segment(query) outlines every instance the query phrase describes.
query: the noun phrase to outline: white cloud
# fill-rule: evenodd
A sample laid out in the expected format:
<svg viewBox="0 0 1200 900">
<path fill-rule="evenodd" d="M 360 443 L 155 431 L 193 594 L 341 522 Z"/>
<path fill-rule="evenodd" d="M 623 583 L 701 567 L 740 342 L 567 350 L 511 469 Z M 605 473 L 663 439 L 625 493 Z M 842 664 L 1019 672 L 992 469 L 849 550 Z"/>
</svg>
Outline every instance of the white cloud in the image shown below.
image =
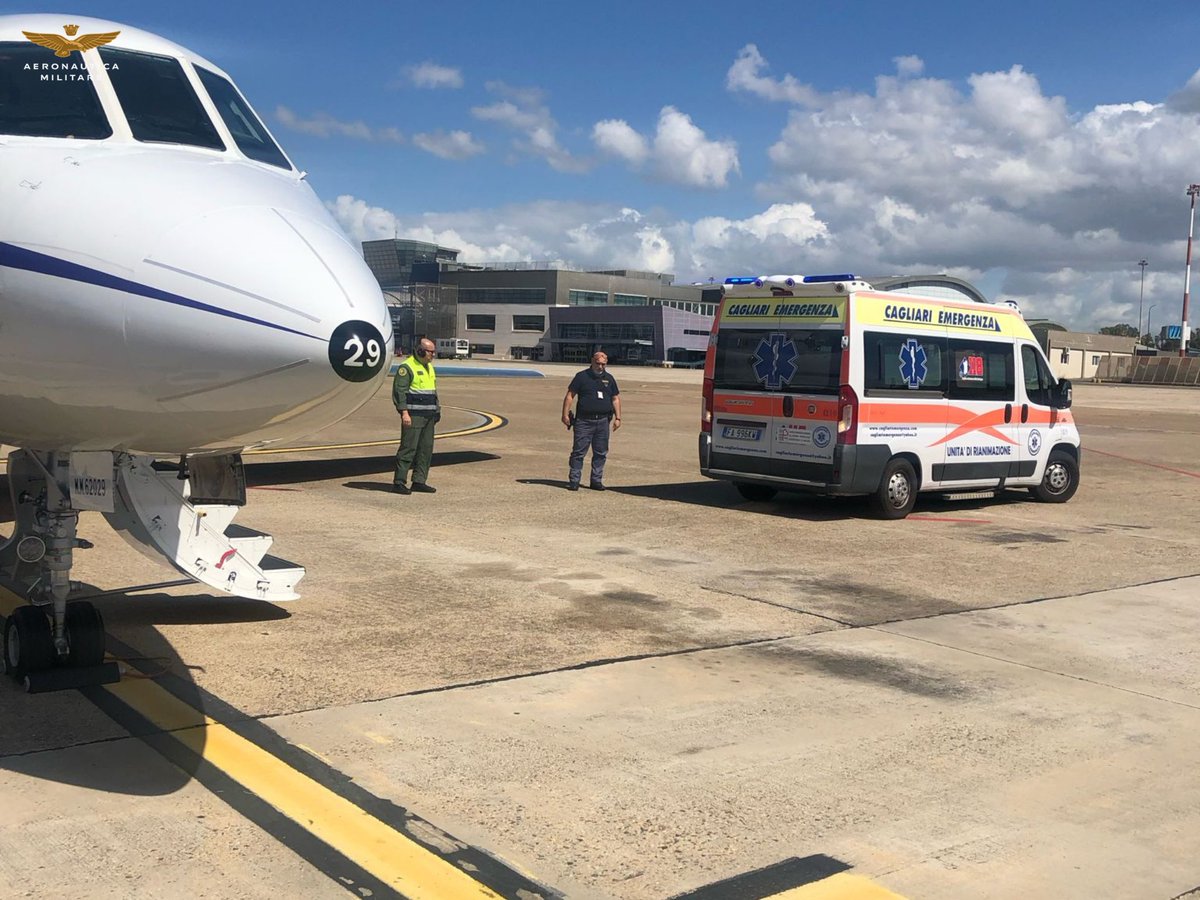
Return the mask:
<svg viewBox="0 0 1200 900">
<path fill-rule="evenodd" d="M 412 143 L 417 147 L 444 159 L 461 160 L 484 153 L 486 148 L 472 137 L 469 132 L 458 130 L 446 133 L 441 131 L 429 133 L 419 133 L 412 136 Z"/>
<path fill-rule="evenodd" d="M 1179 314 L 1188 208 L 1185 187 L 1198 179 L 1194 155 L 1200 133 L 1200 72 L 1166 102 L 1139 100 L 1076 110 L 1043 90 L 1034 74 L 1018 66 L 953 82 L 928 76 L 914 58 L 897 57 L 893 74 L 879 75 L 869 90 L 818 94 L 792 78 L 764 79 L 765 61 L 754 47 L 744 48 L 729 76 L 732 88 L 792 104 L 768 153 L 771 173 L 752 189 L 759 202 L 749 211 L 686 218 L 620 197 L 610 204 L 542 201 L 499 208 L 399 216 L 345 196 L 330 208 L 355 236 L 410 236 L 463 248 L 465 261 L 548 260 L 583 268 L 633 268 L 673 272 L 681 282 L 739 274 L 853 272 L 863 275 L 945 272 L 975 282 L 999 300 L 1015 299 L 1029 317 L 1049 317 L 1079 330 L 1138 320 L 1139 259 L 1148 258 L 1142 324 L 1153 303 L 1156 326 Z M 738 172 L 736 146 L 709 139 L 683 112 L 664 106 L 654 134 L 641 134 L 620 118 L 599 121 L 590 130 L 597 150 L 651 175 L 714 187 Z M 545 154 L 556 148 L 553 123 L 539 93 L 507 90 L 478 117 L 521 131 L 521 140 Z"/>
<path fill-rule="evenodd" d="M 404 143 L 404 138 L 401 132 L 393 127 L 373 128 L 360 120 L 350 122 L 339 120 L 323 112 L 318 112 L 307 118 L 303 118 L 285 106 L 276 106 L 275 119 L 287 129 L 323 138 L 338 136 L 373 142 Z"/>
<path fill-rule="evenodd" d="M 788 102 L 801 105 L 811 105 L 819 95 L 812 87 L 801 83 L 793 75 L 786 75 L 781 79 L 771 79 L 759 74 L 769 66 L 754 43 L 744 45 L 727 73 L 726 84 L 730 91 L 744 91 L 768 100 Z"/>
<path fill-rule="evenodd" d="M 593 141 L 602 152 L 621 158 L 635 166 L 640 166 L 649 155 L 649 148 L 646 140 L 623 120 L 603 120 L 593 125 Z"/>
<path fill-rule="evenodd" d="M 545 104 L 542 90 L 535 88 L 512 87 L 502 82 L 487 83 L 487 90 L 504 98 L 490 105 L 473 107 L 470 112 L 477 119 L 498 124 L 521 135 L 512 142 L 518 154 L 543 158 L 554 170 L 566 172 L 582 172 L 590 168 L 590 162 L 575 157 L 558 143 L 556 135 L 558 126 Z"/>
<path fill-rule="evenodd" d="M 463 87 L 464 79 L 459 69 L 440 65 L 432 62 L 428 61 L 406 67 L 404 71 L 410 83 L 419 88 L 434 89 L 446 88 L 455 89 Z"/>
<path fill-rule="evenodd" d="M 604 120 L 593 125 L 593 140 L 601 151 L 624 160 L 637 169 L 651 160 L 655 176 L 659 180 L 697 187 L 718 188 L 727 186 L 730 174 L 740 171 L 736 143 L 732 141 L 713 141 L 685 114 L 668 105 L 661 110 L 652 143 L 622 120 Z"/>
<path fill-rule="evenodd" d="M 897 75 L 901 77 L 914 77 L 923 73 L 924 69 L 924 62 L 920 57 L 913 55 L 907 55 L 892 58 L 897 70 Z"/>
</svg>

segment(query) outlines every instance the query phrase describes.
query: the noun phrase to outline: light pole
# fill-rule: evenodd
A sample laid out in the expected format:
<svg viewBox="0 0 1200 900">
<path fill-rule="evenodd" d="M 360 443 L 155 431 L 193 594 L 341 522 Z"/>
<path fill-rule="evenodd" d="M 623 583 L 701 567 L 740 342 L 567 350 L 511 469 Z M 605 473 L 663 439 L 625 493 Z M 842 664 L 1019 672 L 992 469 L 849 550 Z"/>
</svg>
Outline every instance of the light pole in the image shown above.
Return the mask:
<svg viewBox="0 0 1200 900">
<path fill-rule="evenodd" d="M 1180 357 L 1186 357 L 1190 333 L 1188 325 L 1188 305 L 1190 285 L 1190 268 L 1196 197 L 1200 192 L 1200 184 L 1190 184 L 1187 193 L 1190 198 L 1190 211 L 1189 230 L 1186 257 L 1185 280 L 1185 288 L 1181 321 L 1181 336 Z"/>
<path fill-rule="evenodd" d="M 1139 317 L 1138 326 L 1137 345 L 1140 345 L 1143 334 L 1141 329 L 1142 323 L 1142 314 L 1144 295 L 1144 279 L 1145 269 L 1148 264 L 1147 260 L 1143 258 L 1138 263 L 1141 269 L 1141 283 L 1139 297 Z"/>
<path fill-rule="evenodd" d="M 1158 347 L 1157 341 L 1154 337 L 1152 331 L 1152 310 L 1156 307 L 1157 303 L 1153 304 L 1152 303 L 1147 311 L 1147 332 L 1150 336 L 1152 341 L 1152 345 L 1157 351 Z"/>
</svg>

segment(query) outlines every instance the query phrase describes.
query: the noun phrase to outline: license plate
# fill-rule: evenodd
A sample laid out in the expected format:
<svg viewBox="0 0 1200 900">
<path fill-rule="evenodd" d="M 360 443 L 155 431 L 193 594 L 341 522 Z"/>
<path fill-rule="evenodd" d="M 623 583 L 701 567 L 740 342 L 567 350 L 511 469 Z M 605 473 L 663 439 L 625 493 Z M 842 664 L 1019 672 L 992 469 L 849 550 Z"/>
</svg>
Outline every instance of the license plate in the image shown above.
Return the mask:
<svg viewBox="0 0 1200 900">
<path fill-rule="evenodd" d="M 739 440 L 758 441 L 761 435 L 761 430 L 756 428 L 724 426 L 722 432 L 723 438 L 728 439 Z"/>
</svg>

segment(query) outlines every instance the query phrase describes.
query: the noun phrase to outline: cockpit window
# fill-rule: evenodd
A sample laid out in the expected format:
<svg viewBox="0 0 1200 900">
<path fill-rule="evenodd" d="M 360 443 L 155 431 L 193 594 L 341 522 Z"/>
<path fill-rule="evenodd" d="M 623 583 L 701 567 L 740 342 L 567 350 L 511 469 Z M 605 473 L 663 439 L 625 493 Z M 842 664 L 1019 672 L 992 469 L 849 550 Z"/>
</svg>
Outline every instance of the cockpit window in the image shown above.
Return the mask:
<svg viewBox="0 0 1200 900">
<path fill-rule="evenodd" d="M 196 65 L 196 70 L 202 83 L 241 151 L 251 159 L 286 169 L 292 168 L 285 156 L 269 135 L 261 122 L 229 80 Z"/>
<path fill-rule="evenodd" d="M 133 134 L 138 141 L 182 144 L 222 150 L 225 146 L 188 80 L 180 63 L 175 58 L 103 47 L 99 51 Z"/>
<path fill-rule="evenodd" d="M 81 56 L 75 53 L 65 59 L 57 58 L 53 51 L 27 42 L 0 42 L 0 134 L 85 139 L 103 139 L 111 136 L 112 130 L 106 118 Z"/>
</svg>

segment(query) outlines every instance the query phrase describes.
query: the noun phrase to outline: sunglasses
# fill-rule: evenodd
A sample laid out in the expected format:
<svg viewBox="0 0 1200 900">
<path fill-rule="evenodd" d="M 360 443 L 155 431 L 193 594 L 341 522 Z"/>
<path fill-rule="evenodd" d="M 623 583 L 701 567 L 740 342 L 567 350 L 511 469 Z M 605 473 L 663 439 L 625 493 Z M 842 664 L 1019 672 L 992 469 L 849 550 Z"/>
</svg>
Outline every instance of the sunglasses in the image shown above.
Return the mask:
<svg viewBox="0 0 1200 900">
<path fill-rule="evenodd" d="M 418 348 L 415 352 L 420 355 L 431 355 L 436 351 L 422 348 Z"/>
</svg>

